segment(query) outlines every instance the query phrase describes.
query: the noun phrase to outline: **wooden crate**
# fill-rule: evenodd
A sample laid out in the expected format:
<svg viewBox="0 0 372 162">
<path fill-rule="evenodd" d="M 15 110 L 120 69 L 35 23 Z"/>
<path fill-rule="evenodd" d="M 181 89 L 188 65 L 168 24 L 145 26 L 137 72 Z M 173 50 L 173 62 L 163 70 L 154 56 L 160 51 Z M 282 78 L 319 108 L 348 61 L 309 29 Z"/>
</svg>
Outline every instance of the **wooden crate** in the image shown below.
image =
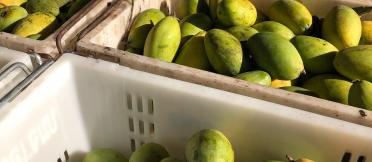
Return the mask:
<svg viewBox="0 0 372 162">
<path fill-rule="evenodd" d="M 131 20 L 140 12 L 149 8 L 159 8 L 169 15 L 173 15 L 176 1 L 168 0 L 135 0 L 131 1 L 122 1 L 113 7 L 109 13 L 102 17 L 102 21 L 95 22 L 85 31 L 86 35 L 77 43 L 77 52 L 81 55 L 118 63 L 135 69 L 160 75 L 181 80 L 211 87 L 235 93 L 268 101 L 331 117 L 367 126 L 372 127 L 372 112 L 342 104 L 313 97 L 258 85 L 210 72 L 183 66 L 172 63 L 168 63 L 154 59 L 124 51 L 125 42 L 129 29 Z M 346 4 L 352 6 L 372 6 L 372 0 L 349 1 L 341 0 L 317 1 L 303 0 L 312 12 L 320 16 L 324 16 L 333 5 L 340 4 Z M 253 0 L 259 8 L 266 8 L 273 0 Z"/>
</svg>

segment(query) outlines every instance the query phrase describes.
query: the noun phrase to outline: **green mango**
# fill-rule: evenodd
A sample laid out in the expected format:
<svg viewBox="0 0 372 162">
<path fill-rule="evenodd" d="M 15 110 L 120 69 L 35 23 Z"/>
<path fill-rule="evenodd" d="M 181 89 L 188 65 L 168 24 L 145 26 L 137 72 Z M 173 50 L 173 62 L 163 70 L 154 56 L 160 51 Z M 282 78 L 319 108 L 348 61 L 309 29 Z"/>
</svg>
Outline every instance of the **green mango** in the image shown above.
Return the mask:
<svg viewBox="0 0 372 162">
<path fill-rule="evenodd" d="M 228 27 L 240 25 L 243 25 L 250 26 L 254 24 L 256 20 L 257 16 L 257 12 L 255 6 L 248 0 L 221 0 L 217 5 L 217 21 L 220 25 Z"/>
<path fill-rule="evenodd" d="M 131 26 L 130 31 L 128 36 L 128 40 L 127 42 L 129 47 L 132 48 L 142 51 L 143 50 L 146 39 L 152 27 L 158 23 L 161 19 L 165 18 L 165 15 L 161 10 L 157 9 L 148 9 L 138 14 L 134 20 Z"/>
<path fill-rule="evenodd" d="M 309 73 L 316 74 L 331 73 L 335 72 L 334 66 L 333 65 L 333 61 L 338 51 L 338 49 L 330 43 L 322 39 L 309 36 L 297 36 L 291 40 L 293 44 L 297 49 L 301 56 L 302 60 L 303 60 L 306 72 L 311 72 Z"/>
<path fill-rule="evenodd" d="M 127 158 L 119 152 L 115 150 L 111 149 L 94 149 L 86 155 L 83 161 L 84 162 L 128 162 Z"/>
<path fill-rule="evenodd" d="M 295 0 L 278 0 L 271 5 L 269 9 L 268 15 L 271 20 L 276 21 L 283 24 L 293 31 L 296 34 L 302 34 L 310 28 L 312 24 L 312 16 L 309 10 L 302 3 Z"/>
<path fill-rule="evenodd" d="M 228 32 L 237 38 L 244 45 L 246 41 L 247 41 L 254 35 L 258 33 L 259 32 L 255 29 L 251 27 L 247 26 L 233 26 L 235 27 L 231 27 L 226 30 Z M 243 61 L 242 65 L 241 70 L 240 72 L 244 72 L 252 70 L 254 70 L 254 65 L 250 55 L 249 55 L 248 51 L 245 46 L 242 46 L 243 52 Z"/>
<path fill-rule="evenodd" d="M 193 14 L 186 17 L 181 21 L 181 46 L 189 39 L 193 36 L 199 33 L 199 32 L 206 31 L 212 28 L 213 27 L 213 23 L 211 19 L 206 15 L 201 13 L 196 13 L 198 14 Z"/>
<path fill-rule="evenodd" d="M 165 158 L 169 157 L 169 154 L 167 150 L 162 146 L 158 144 L 154 143 L 148 143 L 143 145 L 134 152 L 132 154 L 129 160 L 129 162 L 159 162 Z"/>
<path fill-rule="evenodd" d="M 257 31 L 262 32 L 271 32 L 276 33 L 280 35 L 289 40 L 296 36 L 295 35 L 289 28 L 282 24 L 274 21 L 264 21 L 266 22 L 262 22 L 253 26 Z"/>
<path fill-rule="evenodd" d="M 178 2 L 176 8 L 176 16 L 181 19 L 188 16 L 192 14 L 201 13 L 208 13 L 208 5 L 205 0 L 178 0 Z"/>
<path fill-rule="evenodd" d="M 11 31 L 11 30 L 18 21 L 26 17 L 27 17 L 28 13 L 27 12 L 24 8 L 17 6 L 7 6 L 5 7 L 0 9 L 0 31 Z"/>
<path fill-rule="evenodd" d="M 359 43 L 361 45 L 372 45 L 372 21 L 362 21 L 362 32 L 361 39 Z"/>
<path fill-rule="evenodd" d="M 255 29 L 251 27 L 247 26 L 233 26 L 235 27 L 227 28 L 229 29 L 225 30 L 234 36 L 240 41 L 242 42 L 247 41 L 254 35 L 258 33 L 259 32 Z"/>
<path fill-rule="evenodd" d="M 144 49 L 144 55 L 150 57 L 159 59 L 163 61 L 170 62 L 172 62 L 174 58 L 176 55 L 181 39 L 181 35 L 180 26 L 178 21 L 176 17 L 168 16 L 156 24 L 150 31 L 146 39 Z"/>
<path fill-rule="evenodd" d="M 166 158 L 160 161 L 161 162 L 183 162 L 175 158 L 169 157 L 167 158 Z"/>
<path fill-rule="evenodd" d="M 336 56 L 333 63 L 336 70 L 342 75 L 350 79 L 351 80 L 366 80 L 370 82 L 372 82 L 372 45 L 363 45 L 355 47 L 354 47 L 343 50 L 339 52 Z"/>
<path fill-rule="evenodd" d="M 254 83 L 266 86 L 270 86 L 271 84 L 271 79 L 270 75 L 266 72 L 265 71 L 261 71 L 257 70 L 258 71 L 252 71 L 240 74 L 236 76 L 236 78 L 247 81 L 247 82 Z"/>
<path fill-rule="evenodd" d="M 290 87 L 281 87 L 280 89 L 286 90 L 286 91 L 298 93 L 311 96 L 315 97 L 319 97 L 318 96 L 316 93 L 304 88 L 300 87 L 292 86 L 288 86 Z"/>
<path fill-rule="evenodd" d="M 211 64 L 216 71 L 221 74 L 227 75 L 234 76 L 240 73 L 240 70 L 242 66 L 243 58 L 243 53 L 241 45 L 238 39 L 232 35 L 225 31 L 218 29 L 213 29 L 208 31 L 205 37 L 204 43 L 208 59 Z"/>
<path fill-rule="evenodd" d="M 87 4 L 92 0 L 76 0 L 72 2 L 71 6 L 68 11 L 67 13 L 69 18 L 73 16 L 73 15 L 79 11 Z"/>
<path fill-rule="evenodd" d="M 338 75 L 332 74 L 321 74 L 323 75 L 318 75 L 309 79 L 309 80 L 305 81 L 303 85 L 303 88 L 307 89 L 316 93 L 320 98 L 329 100 L 345 104 L 348 104 L 348 97 L 349 91 L 352 85 L 352 83 L 348 81 L 344 78 Z"/>
<path fill-rule="evenodd" d="M 361 37 L 362 27 L 360 18 L 358 14 L 351 8 L 347 6 L 343 5 L 337 5 L 327 14 L 323 22 L 322 29 L 322 37 L 331 43 L 335 46 L 340 50 L 358 45 Z"/>
<path fill-rule="evenodd" d="M 364 80 L 360 81 L 358 81 L 354 82 L 350 89 L 349 95 L 348 102 L 351 106 L 353 106 L 365 109 L 372 110 L 372 83 Z"/>
<path fill-rule="evenodd" d="M 200 32 L 200 33 L 194 36 L 186 42 L 184 46 L 182 47 L 178 56 L 175 62 L 175 63 L 187 66 L 204 70 L 210 70 L 211 66 L 208 60 L 208 58 L 205 50 L 204 41 L 205 36 L 206 32 Z"/>
<path fill-rule="evenodd" d="M 217 8 L 219 3 L 223 1 L 221 0 L 209 0 L 209 9 L 210 13 L 209 11 L 211 17 L 213 21 L 217 21 Z"/>
<path fill-rule="evenodd" d="M 48 13 L 49 13 L 55 16 L 59 15 L 59 6 L 55 0 L 28 0 L 27 5 L 26 3 L 26 8 L 29 13 L 41 12 Z"/>
<path fill-rule="evenodd" d="M 296 49 L 291 43 L 290 41 L 283 37 L 278 34 L 274 33 L 267 32 L 265 33 L 259 33 L 255 35 L 250 39 L 248 40 L 247 45 L 248 48 L 258 66 L 266 71 L 271 75 L 273 79 L 286 80 L 293 80 L 299 77 L 304 70 L 304 66 L 300 55 Z"/>
<path fill-rule="evenodd" d="M 228 139 L 224 135 L 224 134 L 217 130 L 207 129 L 208 130 L 203 130 L 193 135 L 188 141 L 186 145 L 185 152 L 185 157 L 188 162 L 234 162 L 234 152 L 231 144 Z"/>
<path fill-rule="evenodd" d="M 58 6 L 61 7 L 65 5 L 69 2 L 71 1 L 69 0 L 55 0 Z"/>
</svg>

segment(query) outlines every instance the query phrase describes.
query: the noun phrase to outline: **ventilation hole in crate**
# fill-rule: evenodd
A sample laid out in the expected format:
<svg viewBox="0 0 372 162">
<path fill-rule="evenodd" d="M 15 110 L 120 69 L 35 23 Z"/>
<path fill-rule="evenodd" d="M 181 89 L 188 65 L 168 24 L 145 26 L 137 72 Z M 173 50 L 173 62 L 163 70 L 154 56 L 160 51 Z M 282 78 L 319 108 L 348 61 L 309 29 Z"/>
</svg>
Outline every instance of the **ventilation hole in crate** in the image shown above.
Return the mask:
<svg viewBox="0 0 372 162">
<path fill-rule="evenodd" d="M 143 111 L 142 98 L 141 96 L 137 96 L 137 104 L 138 112 L 141 112 L 142 114 Z"/>
<path fill-rule="evenodd" d="M 64 152 L 65 159 L 67 162 L 70 158 L 68 153 L 66 149 Z"/>
<path fill-rule="evenodd" d="M 57 162 L 62 162 L 61 158 L 59 158 L 58 157 Z"/>
<path fill-rule="evenodd" d="M 133 118 L 129 118 L 129 128 L 131 132 L 134 132 L 134 125 Z"/>
<path fill-rule="evenodd" d="M 139 126 L 140 134 L 144 134 L 144 123 L 141 119 L 139 122 Z"/>
<path fill-rule="evenodd" d="M 130 140 L 131 148 L 132 152 L 134 152 L 136 148 L 135 140 L 133 139 Z"/>
<path fill-rule="evenodd" d="M 127 105 L 129 110 L 132 110 L 132 96 L 129 94 L 127 94 Z"/>
<path fill-rule="evenodd" d="M 149 123 L 149 131 L 150 135 L 154 135 L 155 133 L 155 127 L 154 123 Z"/>
<path fill-rule="evenodd" d="M 352 154 L 350 152 L 346 152 L 346 154 L 345 152 L 342 158 L 342 161 L 340 162 L 350 162 Z"/>
<path fill-rule="evenodd" d="M 153 101 L 154 100 L 150 99 L 148 101 L 148 113 L 152 115 L 153 113 L 154 115 L 154 108 Z"/>
<path fill-rule="evenodd" d="M 358 161 L 356 162 L 366 162 L 366 157 L 364 156 L 359 156 Z"/>
</svg>

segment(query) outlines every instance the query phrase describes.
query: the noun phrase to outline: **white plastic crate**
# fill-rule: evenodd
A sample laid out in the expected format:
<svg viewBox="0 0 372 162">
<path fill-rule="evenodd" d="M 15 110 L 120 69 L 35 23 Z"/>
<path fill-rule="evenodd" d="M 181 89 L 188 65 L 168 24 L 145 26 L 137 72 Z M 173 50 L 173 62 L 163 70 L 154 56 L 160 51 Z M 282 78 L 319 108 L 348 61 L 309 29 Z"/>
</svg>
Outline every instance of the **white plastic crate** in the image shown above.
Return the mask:
<svg viewBox="0 0 372 162">
<path fill-rule="evenodd" d="M 311 158 L 317 162 L 340 162 L 345 152 L 353 153 L 351 162 L 356 162 L 360 156 L 365 156 L 367 162 L 372 159 L 372 129 L 362 126 L 257 99 L 151 74 L 124 67 L 116 64 L 69 54 L 65 54 L 11 103 L 0 109 L 0 162 L 50 162 L 65 161 L 74 162 L 81 161 L 85 153 L 94 148 L 113 148 L 122 152 L 128 157 L 132 150 L 144 143 L 151 142 L 156 142 L 164 145 L 173 156 L 183 159 L 184 147 L 189 137 L 197 131 L 207 128 L 214 128 L 222 131 L 231 141 L 235 152 L 236 162 L 258 162 L 269 159 L 284 159 L 287 153 L 295 157 L 306 157 Z"/>
<path fill-rule="evenodd" d="M 123 0 L 116 5 L 105 19 L 101 22 L 77 43 L 77 50 L 80 55 L 97 58 L 119 63 L 125 66 L 139 70 L 172 78 L 202 85 L 268 101 L 323 115 L 367 126 L 372 127 L 372 111 L 368 111 L 342 104 L 322 99 L 272 88 L 265 87 L 230 77 L 225 76 L 214 73 L 183 66 L 172 63 L 168 63 L 147 57 L 127 52 L 123 50 L 125 45 L 131 23 L 134 17 L 139 13 L 150 8 L 158 8 L 172 16 L 175 11 L 176 5 L 178 0 L 132 0 L 127 1 Z M 372 6 L 372 0 L 302 0 L 313 14 L 323 18 L 334 6 L 341 4 L 347 5 L 353 7 Z M 266 12 L 268 8 L 275 0 L 252 0 L 258 9 Z M 372 20 L 372 13 L 363 17 L 363 19 Z"/>
<path fill-rule="evenodd" d="M 33 68 L 32 62 L 30 56 L 25 53 L 12 50 L 9 49 L 4 47 L 0 47 L 0 72 L 4 71 L 7 68 L 13 64 L 18 62 L 22 63 L 27 66 L 27 68 L 32 72 Z M 25 72 L 20 69 L 17 69 L 12 72 L 5 78 L 2 80 L 0 80 L 0 97 L 4 96 L 9 90 L 15 86 L 24 79 L 27 75 Z"/>
</svg>

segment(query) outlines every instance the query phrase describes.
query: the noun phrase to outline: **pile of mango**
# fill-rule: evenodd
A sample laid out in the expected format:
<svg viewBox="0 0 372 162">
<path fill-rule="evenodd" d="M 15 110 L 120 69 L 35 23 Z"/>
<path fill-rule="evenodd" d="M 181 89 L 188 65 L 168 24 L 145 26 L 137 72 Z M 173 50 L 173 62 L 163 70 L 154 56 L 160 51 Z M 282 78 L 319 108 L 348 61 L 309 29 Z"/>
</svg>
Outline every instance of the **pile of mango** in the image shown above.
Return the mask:
<svg viewBox="0 0 372 162">
<path fill-rule="evenodd" d="M 198 132 L 193 135 L 188 141 L 185 147 L 185 158 L 187 162 L 234 162 L 234 151 L 232 146 L 230 142 L 226 136 L 221 132 L 217 130 L 211 129 L 206 129 Z M 182 162 L 181 160 L 171 157 L 165 147 L 155 143 L 148 143 L 143 145 L 132 153 L 129 162 Z M 111 149 L 95 149 L 87 154 L 82 162 L 128 162 L 127 158 L 119 152 L 115 150 Z M 294 160 L 291 157 L 287 156 L 289 162 L 315 162 L 305 158 Z M 284 161 L 268 160 L 266 162 L 282 162 Z"/>
<path fill-rule="evenodd" d="M 167 16 L 161 11 L 157 9 L 149 9 L 139 13 L 132 23 L 127 42 L 127 51 L 162 60 L 238 78 L 245 81 L 313 96 L 366 109 L 372 110 L 372 21 L 362 21 L 356 10 L 344 5 L 338 5 L 330 9 L 326 17 L 321 19 L 312 15 L 306 6 L 298 0 L 277 0 L 272 3 L 266 15 L 255 7 L 249 0 L 209 0 L 208 4 L 205 0 L 179 0 L 176 11 L 176 16 Z"/>
<path fill-rule="evenodd" d="M 0 31 L 2 31 L 33 39 L 44 39 L 56 30 L 60 25 L 71 17 L 77 12 L 86 4 L 91 0 L 23 0 L 0 0 Z"/>
</svg>

